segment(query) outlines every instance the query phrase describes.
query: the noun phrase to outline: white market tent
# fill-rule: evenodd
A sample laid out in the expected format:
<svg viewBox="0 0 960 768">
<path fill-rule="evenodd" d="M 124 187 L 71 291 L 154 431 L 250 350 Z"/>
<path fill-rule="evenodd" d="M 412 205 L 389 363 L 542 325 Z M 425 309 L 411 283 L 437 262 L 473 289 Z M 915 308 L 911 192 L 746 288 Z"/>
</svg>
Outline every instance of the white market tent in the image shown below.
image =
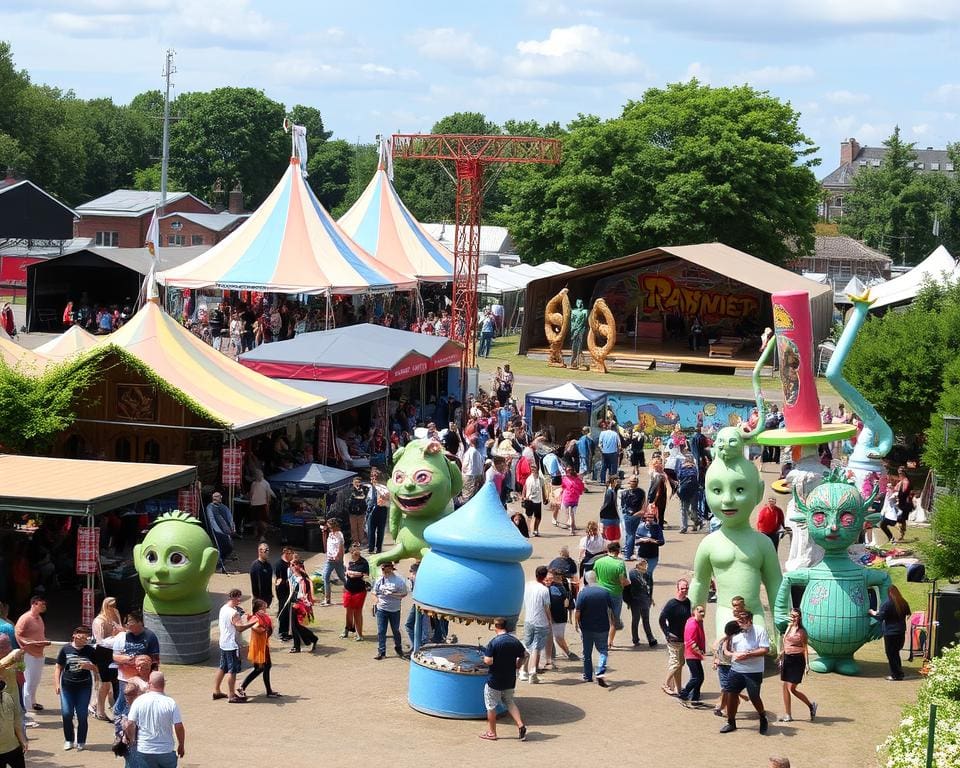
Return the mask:
<svg viewBox="0 0 960 768">
<path fill-rule="evenodd" d="M 919 264 L 909 271 L 870 289 L 870 296 L 874 301 L 870 309 L 874 311 L 880 309 L 911 302 L 916 297 L 925 281 L 942 282 L 946 280 L 956 280 L 960 275 L 960 268 L 952 255 L 941 244 Z"/>
<path fill-rule="evenodd" d="M 485 296 L 498 298 L 498 303 L 504 306 L 505 331 L 519 326 L 524 305 L 526 287 L 531 281 L 572 271 L 572 268 L 555 262 L 545 262 L 539 265 L 521 264 L 507 268 L 484 265 L 479 268 L 480 280 L 479 293 Z"/>
</svg>

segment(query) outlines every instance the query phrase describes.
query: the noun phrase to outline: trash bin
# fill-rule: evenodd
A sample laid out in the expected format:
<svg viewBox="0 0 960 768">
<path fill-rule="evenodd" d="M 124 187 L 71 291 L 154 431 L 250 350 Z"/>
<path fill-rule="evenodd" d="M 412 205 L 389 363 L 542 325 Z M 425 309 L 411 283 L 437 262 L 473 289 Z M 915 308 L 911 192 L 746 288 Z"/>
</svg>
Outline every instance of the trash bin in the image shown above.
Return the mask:
<svg viewBox="0 0 960 768">
<path fill-rule="evenodd" d="M 323 552 L 323 524 L 319 521 L 309 521 L 305 523 L 305 549 L 312 552 Z"/>
</svg>

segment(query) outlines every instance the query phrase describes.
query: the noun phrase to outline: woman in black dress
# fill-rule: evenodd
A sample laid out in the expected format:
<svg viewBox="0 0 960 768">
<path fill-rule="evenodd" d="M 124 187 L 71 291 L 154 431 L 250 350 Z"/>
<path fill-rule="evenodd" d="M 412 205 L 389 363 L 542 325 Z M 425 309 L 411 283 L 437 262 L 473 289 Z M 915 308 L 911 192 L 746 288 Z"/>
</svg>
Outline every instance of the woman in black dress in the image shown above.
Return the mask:
<svg viewBox="0 0 960 768">
<path fill-rule="evenodd" d="M 630 460 L 634 476 L 639 475 L 639 467 L 646 467 L 644 447 L 645 448 L 646 435 L 639 427 L 635 427 L 629 440 Z"/>
<path fill-rule="evenodd" d="M 904 677 L 900 654 L 905 643 L 907 620 L 911 613 L 910 607 L 896 586 L 890 586 L 887 599 L 881 604 L 877 610 L 869 610 L 870 614 L 882 622 L 882 634 L 884 642 L 884 647 L 891 673 L 886 679 L 890 681 L 901 681 Z"/>
</svg>

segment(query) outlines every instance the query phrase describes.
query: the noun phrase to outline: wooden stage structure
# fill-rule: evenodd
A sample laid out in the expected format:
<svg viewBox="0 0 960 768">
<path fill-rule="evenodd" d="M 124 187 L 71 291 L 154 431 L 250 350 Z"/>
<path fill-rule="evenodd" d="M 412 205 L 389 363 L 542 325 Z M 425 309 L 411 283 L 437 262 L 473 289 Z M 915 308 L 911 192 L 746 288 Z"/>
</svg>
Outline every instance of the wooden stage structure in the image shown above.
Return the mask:
<svg viewBox="0 0 960 768">
<path fill-rule="evenodd" d="M 746 344 L 736 351 L 715 345 L 712 355 L 709 346 L 705 345 L 696 351 L 691 351 L 685 341 L 645 342 L 641 340 L 636 344 L 618 344 L 606 359 L 608 368 L 619 370 L 694 370 L 713 369 L 718 373 L 735 373 L 739 371 L 752 371 L 759 356 L 759 342 Z M 532 347 L 527 354 L 528 359 L 547 361 L 549 351 L 548 347 Z M 570 362 L 571 350 L 566 347 L 563 351 L 564 362 Z M 591 359 L 588 351 L 584 349 L 583 360 L 588 366 Z M 764 373 L 770 374 L 772 368 L 764 365 Z"/>
</svg>

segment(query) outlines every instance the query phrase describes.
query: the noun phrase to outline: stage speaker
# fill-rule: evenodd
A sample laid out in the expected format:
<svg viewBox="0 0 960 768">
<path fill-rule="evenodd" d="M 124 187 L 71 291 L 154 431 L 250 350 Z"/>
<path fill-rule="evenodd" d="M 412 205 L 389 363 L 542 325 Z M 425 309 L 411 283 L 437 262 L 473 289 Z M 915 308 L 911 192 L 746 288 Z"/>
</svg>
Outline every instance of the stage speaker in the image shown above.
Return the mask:
<svg viewBox="0 0 960 768">
<path fill-rule="evenodd" d="M 933 658 L 942 654 L 943 649 L 960 641 L 960 591 L 949 589 L 935 591 L 930 594 L 929 603 L 928 619 L 931 623 L 930 641 L 929 646 Z"/>
</svg>

